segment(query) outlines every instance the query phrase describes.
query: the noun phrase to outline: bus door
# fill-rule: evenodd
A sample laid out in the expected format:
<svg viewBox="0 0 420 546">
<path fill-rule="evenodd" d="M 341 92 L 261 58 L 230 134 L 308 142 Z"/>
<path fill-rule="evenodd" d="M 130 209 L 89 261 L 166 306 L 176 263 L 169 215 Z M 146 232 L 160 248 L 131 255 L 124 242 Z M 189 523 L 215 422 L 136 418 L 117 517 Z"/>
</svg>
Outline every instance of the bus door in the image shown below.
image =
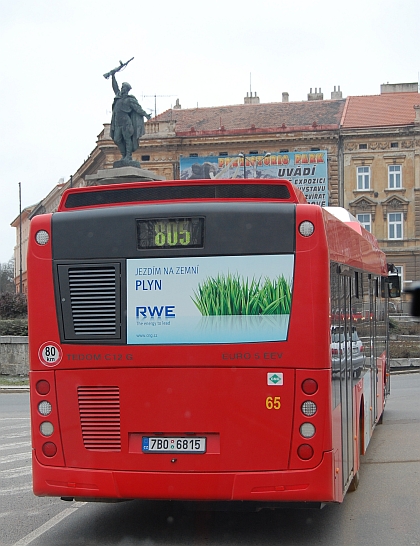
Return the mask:
<svg viewBox="0 0 420 546">
<path fill-rule="evenodd" d="M 352 295 L 351 291 L 352 285 L 352 278 L 347 274 L 341 276 L 343 288 L 342 299 L 344 312 L 343 321 L 344 342 L 343 346 L 344 354 L 341 379 L 342 401 L 341 399 L 342 417 L 343 457 L 343 487 L 346 485 L 348 477 L 353 469 L 354 461 L 354 453 L 353 438 L 354 434 L 353 419 L 353 378 L 352 355 Z"/>
<path fill-rule="evenodd" d="M 372 428 L 377 418 L 377 383 L 378 379 L 377 374 L 377 362 L 376 353 L 377 349 L 375 345 L 377 320 L 377 300 L 379 289 L 379 280 L 369 275 L 369 282 L 370 312 L 370 338 L 371 342 L 370 353 L 370 373 L 371 395 L 371 415 L 370 426 Z"/>
<path fill-rule="evenodd" d="M 342 461 L 343 488 L 346 485 L 354 464 L 354 447 L 353 438 L 354 434 L 353 417 L 353 397 L 352 393 L 353 385 L 352 350 L 352 279 L 350 270 L 341 266 L 336 267 L 338 274 L 332 271 L 331 286 L 332 325 L 331 330 L 333 383 L 339 383 L 339 394 L 341 410 Z"/>
</svg>

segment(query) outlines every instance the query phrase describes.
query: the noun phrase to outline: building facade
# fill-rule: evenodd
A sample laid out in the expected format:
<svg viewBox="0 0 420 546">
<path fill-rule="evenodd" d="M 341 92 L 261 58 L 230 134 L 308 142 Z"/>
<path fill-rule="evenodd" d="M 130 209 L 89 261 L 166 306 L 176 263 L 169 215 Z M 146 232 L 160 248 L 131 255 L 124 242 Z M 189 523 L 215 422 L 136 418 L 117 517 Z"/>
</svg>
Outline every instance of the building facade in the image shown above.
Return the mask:
<svg viewBox="0 0 420 546">
<path fill-rule="evenodd" d="M 316 157 L 317 152 L 323 151 L 326 158 L 327 205 L 345 207 L 369 230 L 376 236 L 389 261 L 399 269 L 406 283 L 420 278 L 420 161 L 419 157 L 420 109 L 420 96 L 417 91 L 417 83 L 382 86 L 380 95 L 342 98 L 341 90 L 331 92 L 331 99 L 325 100 L 320 89 L 309 93 L 307 101 L 289 102 L 287 93 L 283 93 L 283 101 L 278 103 L 261 103 L 256 94 L 245 97 L 243 104 L 206 108 L 182 109 L 178 100 L 175 107 L 157 116 L 145 124 L 146 132 L 132 158 L 140 162 L 142 167 L 168 179 L 178 179 L 184 175 L 181 171 L 182 165 L 195 165 L 201 174 L 194 177 L 218 177 L 212 166 L 229 158 L 235 177 L 254 176 L 265 177 L 263 165 L 273 164 L 282 155 L 289 158 L 299 156 Z M 67 183 L 57 186 L 22 222 L 27 224 L 36 213 L 56 211 L 60 194 L 71 185 L 75 187 L 87 185 L 86 176 L 95 174 L 98 170 L 112 168 L 114 162 L 120 159 L 120 154 L 109 133 L 109 124 L 105 124 L 89 157 Z M 277 174 L 292 180 L 297 171 L 278 168 Z M 18 253 L 18 244 L 15 250 L 15 259 Z"/>
<path fill-rule="evenodd" d="M 417 84 L 413 84 L 414 91 L 408 91 L 403 87 L 398 92 L 386 90 L 388 86 L 383 86 L 381 96 L 348 97 L 346 111 L 341 128 L 343 175 L 344 205 L 378 240 L 379 244 L 387 255 L 388 262 L 394 264 L 401 275 L 404 287 L 420 278 L 420 96 L 417 92 Z M 393 89 L 397 86 L 389 86 Z"/>
</svg>

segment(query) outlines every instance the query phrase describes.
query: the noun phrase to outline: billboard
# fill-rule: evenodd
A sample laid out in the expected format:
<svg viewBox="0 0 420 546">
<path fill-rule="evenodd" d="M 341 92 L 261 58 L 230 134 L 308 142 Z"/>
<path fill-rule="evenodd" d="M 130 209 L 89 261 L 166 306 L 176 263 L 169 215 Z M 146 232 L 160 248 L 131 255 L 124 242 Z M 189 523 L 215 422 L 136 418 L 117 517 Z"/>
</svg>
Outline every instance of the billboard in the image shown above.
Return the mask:
<svg viewBox="0 0 420 546">
<path fill-rule="evenodd" d="M 127 344 L 139 345 L 164 344 L 230 343 L 273 341 L 283 341 L 287 339 L 293 286 L 294 255 L 228 256 L 127 259 Z"/>
<path fill-rule="evenodd" d="M 248 178 L 287 179 L 296 185 L 304 194 L 309 203 L 328 207 L 328 173 L 327 162 L 328 152 L 324 151 L 296 152 L 286 152 L 272 153 L 268 156 L 263 154 L 257 155 L 250 154 L 245 157 L 231 156 L 180 157 L 180 178 L 184 180 L 205 179 L 233 179 Z"/>
</svg>

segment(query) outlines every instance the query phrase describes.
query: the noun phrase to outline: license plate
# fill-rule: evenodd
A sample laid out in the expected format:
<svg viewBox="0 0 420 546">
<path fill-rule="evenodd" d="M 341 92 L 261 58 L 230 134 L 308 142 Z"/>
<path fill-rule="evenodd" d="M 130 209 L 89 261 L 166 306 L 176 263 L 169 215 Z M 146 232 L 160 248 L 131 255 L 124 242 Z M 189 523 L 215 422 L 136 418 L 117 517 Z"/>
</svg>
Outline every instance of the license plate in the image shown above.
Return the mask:
<svg viewBox="0 0 420 546">
<path fill-rule="evenodd" d="M 146 453 L 206 453 L 206 437 L 152 437 L 142 436 L 142 451 Z"/>
</svg>

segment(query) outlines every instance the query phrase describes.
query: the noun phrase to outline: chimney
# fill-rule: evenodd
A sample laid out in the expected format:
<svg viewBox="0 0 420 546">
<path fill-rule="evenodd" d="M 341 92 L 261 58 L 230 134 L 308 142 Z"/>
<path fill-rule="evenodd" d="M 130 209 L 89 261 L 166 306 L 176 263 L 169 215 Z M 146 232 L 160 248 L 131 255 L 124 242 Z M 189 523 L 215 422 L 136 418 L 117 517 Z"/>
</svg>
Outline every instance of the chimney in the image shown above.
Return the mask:
<svg viewBox="0 0 420 546">
<path fill-rule="evenodd" d="M 284 103 L 288 103 L 289 101 L 289 93 L 287 92 L 283 92 L 282 95 L 282 102 Z"/>
<path fill-rule="evenodd" d="M 415 83 L 411 83 L 383 84 L 380 86 L 381 94 L 390 93 L 408 92 L 412 92 L 417 93 L 418 91 L 418 82 L 413 82 Z"/>
<path fill-rule="evenodd" d="M 420 105 L 414 105 L 415 115 L 415 117 L 414 124 L 418 126 L 419 124 L 420 126 Z"/>
<path fill-rule="evenodd" d="M 340 90 L 340 86 L 338 86 L 338 91 L 336 91 L 336 86 L 334 86 L 334 90 L 335 91 L 331 92 L 331 99 L 342 99 L 342 92 Z"/>
<path fill-rule="evenodd" d="M 247 95 L 244 99 L 244 104 L 259 104 L 260 102 L 260 100 L 256 93 L 256 91 L 254 97 L 252 94 L 252 90 L 249 95 L 247 91 Z"/>
<path fill-rule="evenodd" d="M 174 109 L 181 109 L 181 106 L 179 102 L 179 100 L 177 97 L 176 102 L 173 108 Z"/>
<path fill-rule="evenodd" d="M 315 88 L 315 92 L 313 94 L 312 92 L 312 88 L 310 88 L 310 92 L 309 92 L 307 97 L 308 99 L 308 101 L 323 100 L 323 95 L 321 91 L 321 88 L 319 88 L 319 93 L 317 88 Z"/>
</svg>

